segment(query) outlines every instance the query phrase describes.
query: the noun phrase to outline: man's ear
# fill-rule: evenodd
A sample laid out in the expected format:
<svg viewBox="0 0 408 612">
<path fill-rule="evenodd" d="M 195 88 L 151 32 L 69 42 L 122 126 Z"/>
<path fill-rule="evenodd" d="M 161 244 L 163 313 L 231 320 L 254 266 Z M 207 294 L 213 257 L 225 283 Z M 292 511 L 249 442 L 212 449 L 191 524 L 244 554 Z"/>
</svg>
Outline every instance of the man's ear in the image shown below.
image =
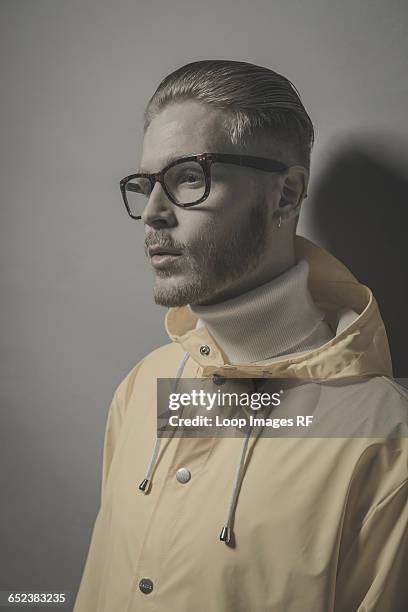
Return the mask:
<svg viewBox="0 0 408 612">
<path fill-rule="evenodd" d="M 284 213 L 285 217 L 293 216 L 293 214 L 298 214 L 302 203 L 307 194 L 306 193 L 308 182 L 308 171 L 302 166 L 296 165 L 289 168 L 284 179 L 279 206 L 277 213 Z"/>
</svg>

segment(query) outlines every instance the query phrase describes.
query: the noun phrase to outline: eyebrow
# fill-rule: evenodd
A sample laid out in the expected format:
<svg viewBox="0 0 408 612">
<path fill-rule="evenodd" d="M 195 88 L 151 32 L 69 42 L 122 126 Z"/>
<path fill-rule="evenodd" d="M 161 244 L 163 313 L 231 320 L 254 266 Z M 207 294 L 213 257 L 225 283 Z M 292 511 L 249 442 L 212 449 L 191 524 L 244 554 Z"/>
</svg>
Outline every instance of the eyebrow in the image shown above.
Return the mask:
<svg viewBox="0 0 408 612">
<path fill-rule="evenodd" d="M 180 158 L 180 157 L 184 157 L 186 155 L 178 155 L 174 156 L 170 156 L 166 158 L 165 159 L 163 165 L 162 164 L 162 169 L 174 161 Z M 153 173 L 151 172 L 147 169 L 140 167 L 138 171 L 138 173 L 142 173 L 151 174 Z"/>
</svg>

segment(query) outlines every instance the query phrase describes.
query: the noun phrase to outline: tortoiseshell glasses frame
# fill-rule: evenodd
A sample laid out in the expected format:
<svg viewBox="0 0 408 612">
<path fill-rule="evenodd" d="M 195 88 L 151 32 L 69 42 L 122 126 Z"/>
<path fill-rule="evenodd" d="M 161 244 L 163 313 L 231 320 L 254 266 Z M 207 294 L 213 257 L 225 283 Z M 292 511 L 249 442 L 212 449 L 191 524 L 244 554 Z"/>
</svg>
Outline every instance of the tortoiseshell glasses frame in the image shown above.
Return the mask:
<svg viewBox="0 0 408 612">
<path fill-rule="evenodd" d="M 176 206 L 183 208 L 191 207 L 201 203 L 208 197 L 211 189 L 211 166 L 214 162 L 230 164 L 251 168 L 267 172 L 276 173 L 284 172 L 290 167 L 280 162 L 272 159 L 260 157 L 236 154 L 216 153 L 200 153 L 202 154 L 189 155 L 183 156 L 174 160 L 157 173 L 139 173 L 128 175 L 120 181 L 120 188 L 125 206 L 128 213 L 133 219 L 141 219 L 141 215 L 134 215 L 129 205 L 126 194 L 128 183 L 133 180 L 141 178 L 150 180 L 151 193 L 156 182 L 160 183 L 168 199 Z M 166 172 L 173 167 L 189 161 L 195 161 L 201 166 L 205 179 L 205 189 L 203 195 L 195 201 L 187 203 L 183 203 L 177 202 L 166 186 L 165 177 Z M 148 198 L 150 194 L 145 196 Z"/>
</svg>

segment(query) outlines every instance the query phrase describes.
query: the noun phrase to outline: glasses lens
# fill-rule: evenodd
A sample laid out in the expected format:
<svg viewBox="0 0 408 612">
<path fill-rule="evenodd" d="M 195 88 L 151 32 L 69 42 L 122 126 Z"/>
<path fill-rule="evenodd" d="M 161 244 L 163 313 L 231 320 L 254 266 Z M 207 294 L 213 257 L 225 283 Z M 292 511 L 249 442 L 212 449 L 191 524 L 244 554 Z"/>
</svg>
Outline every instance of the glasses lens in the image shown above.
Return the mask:
<svg viewBox="0 0 408 612">
<path fill-rule="evenodd" d="M 164 178 L 165 185 L 168 191 L 178 204 L 186 205 L 194 203 L 201 199 L 205 193 L 206 183 L 203 169 L 199 163 L 195 161 L 187 161 L 173 166 L 166 171 Z"/>
<path fill-rule="evenodd" d="M 129 180 L 126 184 L 125 189 L 127 203 L 132 214 L 132 215 L 137 216 L 141 215 L 147 203 L 147 198 L 150 196 L 151 186 L 149 179 L 140 177 Z"/>
</svg>

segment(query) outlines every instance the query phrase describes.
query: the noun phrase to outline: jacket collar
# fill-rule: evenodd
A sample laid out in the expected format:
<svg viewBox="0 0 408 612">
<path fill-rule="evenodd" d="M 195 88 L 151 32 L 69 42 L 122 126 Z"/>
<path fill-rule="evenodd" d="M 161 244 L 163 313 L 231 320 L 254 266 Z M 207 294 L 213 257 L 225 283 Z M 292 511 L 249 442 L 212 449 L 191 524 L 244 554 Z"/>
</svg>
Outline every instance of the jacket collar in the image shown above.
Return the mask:
<svg viewBox="0 0 408 612">
<path fill-rule="evenodd" d="M 217 374 L 235 378 L 244 377 L 302 378 L 319 380 L 352 376 L 372 376 L 379 375 L 392 376 L 392 367 L 388 341 L 377 303 L 370 289 L 360 283 L 346 267 L 331 254 L 304 237 L 296 236 L 295 243 L 296 260 L 306 259 L 309 264 L 309 288 L 315 304 L 325 312 L 329 323 L 336 335 L 333 339 L 319 347 L 295 357 L 291 356 L 274 359 L 269 362 L 230 364 L 222 350 L 205 326 L 196 328 L 198 317 L 194 315 L 188 306 L 171 308 L 166 312 L 165 327 L 170 339 L 174 342 L 179 343 L 195 362 L 201 366 L 202 376 Z M 355 311 L 357 315 L 352 322 L 336 334 L 343 313 L 351 310 Z"/>
</svg>

